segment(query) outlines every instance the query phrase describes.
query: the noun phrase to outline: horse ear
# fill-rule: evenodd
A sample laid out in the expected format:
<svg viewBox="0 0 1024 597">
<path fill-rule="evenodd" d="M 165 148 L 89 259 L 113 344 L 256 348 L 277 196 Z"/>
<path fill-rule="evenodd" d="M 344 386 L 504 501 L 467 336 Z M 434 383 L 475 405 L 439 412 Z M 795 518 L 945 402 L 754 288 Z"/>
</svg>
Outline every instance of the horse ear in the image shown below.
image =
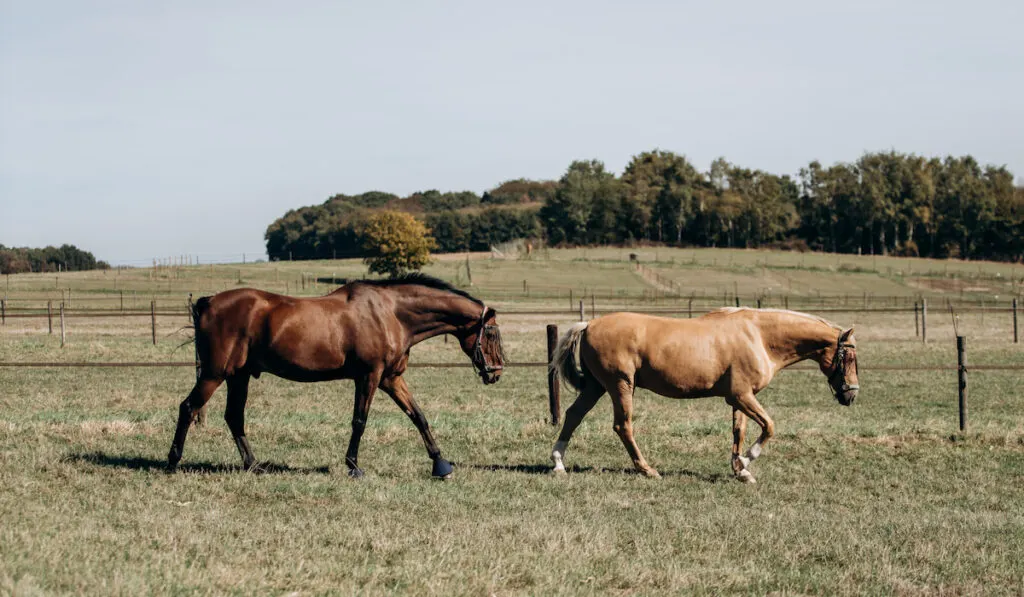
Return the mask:
<svg viewBox="0 0 1024 597">
<path fill-rule="evenodd" d="M 847 330 L 841 333 L 840 337 L 840 341 L 847 341 L 852 335 L 854 331 L 854 327 L 852 327 Z"/>
</svg>

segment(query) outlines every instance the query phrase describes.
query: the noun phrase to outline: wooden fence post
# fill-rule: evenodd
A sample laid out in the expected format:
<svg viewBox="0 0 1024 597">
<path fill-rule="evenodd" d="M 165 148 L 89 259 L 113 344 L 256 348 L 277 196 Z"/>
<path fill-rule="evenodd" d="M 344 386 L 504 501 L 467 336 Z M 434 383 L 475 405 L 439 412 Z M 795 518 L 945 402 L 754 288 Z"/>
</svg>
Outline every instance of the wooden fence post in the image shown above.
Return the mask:
<svg viewBox="0 0 1024 597">
<path fill-rule="evenodd" d="M 927 302 L 925 298 L 921 298 L 921 332 L 922 342 L 927 342 Z"/>
<path fill-rule="evenodd" d="M 120 290 L 119 293 L 120 305 L 120 309 L 123 313 L 124 309 L 124 303 L 123 290 Z"/>
<path fill-rule="evenodd" d="M 583 299 L 579 299 L 579 318 L 581 322 L 585 320 L 584 303 Z"/>
<path fill-rule="evenodd" d="M 596 318 L 596 310 L 595 297 L 592 290 L 591 297 L 591 319 Z"/>
<path fill-rule="evenodd" d="M 156 344 L 156 313 L 155 315 L 156 307 L 156 301 L 152 299 L 151 304 L 151 321 L 152 343 L 155 347 Z"/>
<path fill-rule="evenodd" d="M 64 308 L 64 304 L 65 303 L 61 302 L 60 307 L 60 317 L 61 339 L 61 348 L 63 348 L 65 344 L 66 337 L 65 322 Z"/>
<path fill-rule="evenodd" d="M 915 331 L 915 338 L 920 336 L 919 309 L 919 305 L 916 300 L 914 303 L 914 309 Z"/>
<path fill-rule="evenodd" d="M 49 334 L 51 335 L 53 334 L 52 307 L 52 301 L 47 301 L 47 308 L 48 324 Z"/>
<path fill-rule="evenodd" d="M 0 299 L 0 325 L 5 325 L 6 321 L 6 299 Z"/>
<path fill-rule="evenodd" d="M 549 369 L 548 376 L 549 406 L 551 417 L 551 424 L 556 427 L 560 421 L 560 387 L 554 369 Z M 547 342 L 548 364 L 552 363 L 556 346 L 558 341 L 558 327 L 554 324 L 549 324 L 546 326 L 547 338 Z"/>
<path fill-rule="evenodd" d="M 962 433 L 966 430 L 967 404 L 967 397 L 968 393 L 967 384 L 966 343 L 965 337 L 958 335 L 957 340 L 958 368 L 958 388 L 959 398 L 958 402 L 959 410 L 959 428 Z"/>
</svg>

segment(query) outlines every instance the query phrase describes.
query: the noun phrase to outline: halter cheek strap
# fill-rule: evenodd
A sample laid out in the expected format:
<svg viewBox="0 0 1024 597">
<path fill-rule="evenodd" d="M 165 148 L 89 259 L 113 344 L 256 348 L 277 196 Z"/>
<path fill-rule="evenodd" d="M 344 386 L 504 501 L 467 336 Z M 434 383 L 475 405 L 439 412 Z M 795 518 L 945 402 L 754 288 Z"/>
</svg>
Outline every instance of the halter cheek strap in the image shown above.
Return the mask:
<svg viewBox="0 0 1024 597">
<path fill-rule="evenodd" d="M 489 365 L 483 350 L 482 341 L 486 328 L 495 326 L 486 326 L 485 322 L 489 309 L 484 303 L 483 308 L 478 324 L 479 328 L 474 357 L 474 360 L 479 362 L 478 367 L 482 373 L 489 373 L 503 370 L 503 366 L 497 366 Z"/>
<path fill-rule="evenodd" d="M 482 340 L 484 332 L 484 324 L 488 310 L 489 308 L 483 303 L 483 308 L 478 324 L 479 328 L 477 342 L 478 347 L 482 347 Z"/>
<path fill-rule="evenodd" d="M 841 342 L 837 341 L 837 347 L 832 360 L 832 371 L 829 377 L 830 382 L 829 386 L 833 391 L 834 394 L 837 390 L 832 382 L 836 377 L 842 376 L 843 382 L 838 391 L 842 391 L 859 390 L 859 384 L 850 384 L 845 382 L 845 357 L 848 349 L 855 349 L 855 345 L 847 342 Z"/>
</svg>

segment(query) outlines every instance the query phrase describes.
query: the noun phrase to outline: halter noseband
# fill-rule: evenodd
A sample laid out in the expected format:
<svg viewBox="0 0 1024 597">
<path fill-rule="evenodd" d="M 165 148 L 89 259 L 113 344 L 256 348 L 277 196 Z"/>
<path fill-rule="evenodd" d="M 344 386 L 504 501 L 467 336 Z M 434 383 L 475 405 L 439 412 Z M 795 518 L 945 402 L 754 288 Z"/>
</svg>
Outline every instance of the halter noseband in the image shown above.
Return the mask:
<svg viewBox="0 0 1024 597">
<path fill-rule="evenodd" d="M 856 348 L 854 344 L 837 340 L 837 346 L 836 351 L 833 357 L 831 366 L 832 370 L 829 375 L 829 386 L 834 395 L 838 392 L 844 392 L 852 390 L 859 390 L 859 384 L 850 384 L 845 381 L 846 371 L 845 357 L 848 350 Z M 837 377 L 843 381 L 842 385 L 837 388 L 835 381 Z"/>
<path fill-rule="evenodd" d="M 485 325 L 485 320 L 489 309 L 485 304 L 478 323 L 479 328 L 473 360 L 478 369 L 481 374 L 494 372 L 503 370 L 503 366 L 500 365 L 496 366 L 488 364 L 483 349 L 482 341 L 485 333 L 493 333 L 496 338 L 499 342 L 499 351 L 500 349 L 500 333 L 497 325 Z"/>
</svg>

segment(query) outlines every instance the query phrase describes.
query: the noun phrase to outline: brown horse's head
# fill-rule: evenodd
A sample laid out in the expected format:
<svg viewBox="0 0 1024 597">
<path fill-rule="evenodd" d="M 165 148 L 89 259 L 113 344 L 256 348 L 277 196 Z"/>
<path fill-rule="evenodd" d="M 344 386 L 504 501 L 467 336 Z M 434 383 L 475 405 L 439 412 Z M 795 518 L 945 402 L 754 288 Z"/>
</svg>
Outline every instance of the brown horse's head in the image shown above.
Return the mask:
<svg viewBox="0 0 1024 597">
<path fill-rule="evenodd" d="M 848 407 L 855 399 L 859 390 L 856 350 L 856 343 L 853 333 L 853 327 L 840 333 L 835 346 L 826 352 L 831 352 L 831 359 L 822 359 L 821 364 L 822 369 L 828 377 L 829 386 L 839 403 Z"/>
<path fill-rule="evenodd" d="M 485 306 L 478 322 L 468 328 L 466 332 L 460 336 L 461 347 L 465 354 L 471 358 L 473 364 L 484 383 L 489 385 L 497 382 L 501 377 L 505 361 L 505 355 L 496 318 L 496 312 L 492 309 Z"/>
</svg>

